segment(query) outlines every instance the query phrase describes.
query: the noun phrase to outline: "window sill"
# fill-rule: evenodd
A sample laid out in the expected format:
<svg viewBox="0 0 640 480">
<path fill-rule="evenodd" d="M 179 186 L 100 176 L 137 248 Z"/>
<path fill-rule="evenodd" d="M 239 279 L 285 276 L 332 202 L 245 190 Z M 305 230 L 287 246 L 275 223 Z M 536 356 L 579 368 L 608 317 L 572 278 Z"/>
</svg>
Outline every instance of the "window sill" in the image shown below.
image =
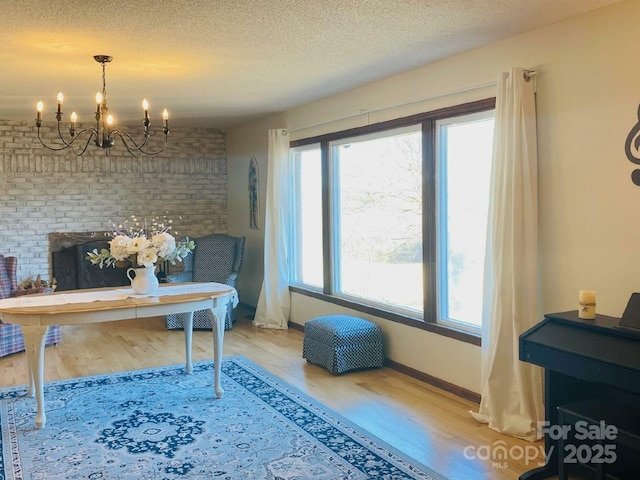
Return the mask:
<svg viewBox="0 0 640 480">
<path fill-rule="evenodd" d="M 420 320 L 392 312 L 329 295 L 297 286 L 290 286 L 289 290 L 296 293 L 355 310 L 388 320 L 424 330 L 478 346 L 482 345 L 480 336 L 466 331 L 453 328 Z"/>
</svg>

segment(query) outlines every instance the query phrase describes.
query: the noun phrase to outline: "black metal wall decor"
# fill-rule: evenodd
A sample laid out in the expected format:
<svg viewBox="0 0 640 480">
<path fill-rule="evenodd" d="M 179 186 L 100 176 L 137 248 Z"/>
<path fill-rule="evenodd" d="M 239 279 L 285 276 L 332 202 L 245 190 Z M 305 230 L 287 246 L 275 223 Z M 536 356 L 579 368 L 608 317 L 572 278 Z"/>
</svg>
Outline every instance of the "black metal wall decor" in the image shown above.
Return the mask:
<svg viewBox="0 0 640 480">
<path fill-rule="evenodd" d="M 250 210 L 249 214 L 250 226 L 251 229 L 259 229 L 259 185 L 258 166 L 255 157 L 252 157 L 250 162 L 248 179 L 249 201 Z"/>
<path fill-rule="evenodd" d="M 637 114 L 638 118 L 638 121 L 631 130 L 628 135 L 625 144 L 625 152 L 629 161 L 637 165 L 640 165 L 640 107 L 639 105 Z M 640 169 L 634 169 L 631 175 L 632 182 L 636 185 L 640 187 Z"/>
</svg>

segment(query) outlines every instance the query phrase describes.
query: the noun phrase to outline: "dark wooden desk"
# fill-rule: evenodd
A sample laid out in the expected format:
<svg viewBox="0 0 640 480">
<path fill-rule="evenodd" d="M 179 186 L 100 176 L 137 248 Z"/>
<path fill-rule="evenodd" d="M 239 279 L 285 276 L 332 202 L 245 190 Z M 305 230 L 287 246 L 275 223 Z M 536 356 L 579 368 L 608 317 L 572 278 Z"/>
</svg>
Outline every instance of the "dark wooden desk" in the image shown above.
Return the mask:
<svg viewBox="0 0 640 480">
<path fill-rule="evenodd" d="M 640 408 L 640 335 L 617 328 L 620 318 L 598 315 L 595 320 L 580 320 L 576 311 L 545 315 L 544 321 L 520 335 L 519 360 L 545 367 L 545 419 L 548 425 L 558 425 L 558 406 L 595 398 L 610 399 Z M 520 476 L 520 480 L 539 480 L 555 476 L 558 472 L 558 458 L 557 443 L 545 434 L 545 449 L 547 453 L 547 462 L 545 466 L 527 472 Z M 633 465 L 627 467 L 619 458 L 615 466 L 622 479 L 638 477 L 624 475 L 638 475 L 632 471 Z"/>
</svg>

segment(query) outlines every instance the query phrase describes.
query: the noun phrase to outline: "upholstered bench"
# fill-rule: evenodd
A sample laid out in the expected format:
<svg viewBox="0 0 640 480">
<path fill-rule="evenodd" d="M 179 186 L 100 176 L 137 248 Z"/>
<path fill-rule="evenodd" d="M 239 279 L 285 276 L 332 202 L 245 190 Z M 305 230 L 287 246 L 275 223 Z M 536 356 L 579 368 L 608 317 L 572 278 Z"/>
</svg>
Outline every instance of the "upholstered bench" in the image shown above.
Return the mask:
<svg viewBox="0 0 640 480">
<path fill-rule="evenodd" d="M 379 326 L 371 322 L 357 317 L 345 315 L 329 315 L 310 320 L 304 324 L 303 357 L 309 362 L 324 367 L 334 374 L 339 374 L 349 370 L 365 368 L 379 367 L 383 365 L 384 357 L 382 332 Z"/>
</svg>

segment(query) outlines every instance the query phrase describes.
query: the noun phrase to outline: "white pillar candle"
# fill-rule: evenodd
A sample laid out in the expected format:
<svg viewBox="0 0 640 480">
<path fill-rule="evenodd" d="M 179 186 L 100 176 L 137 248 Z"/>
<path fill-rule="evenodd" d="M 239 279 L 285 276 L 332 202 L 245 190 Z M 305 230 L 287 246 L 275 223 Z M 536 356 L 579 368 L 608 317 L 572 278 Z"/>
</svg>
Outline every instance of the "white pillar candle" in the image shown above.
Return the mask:
<svg viewBox="0 0 640 480">
<path fill-rule="evenodd" d="M 596 313 L 596 298 L 595 291 L 587 290 L 579 290 L 579 318 L 584 319 L 595 319 Z"/>
</svg>

